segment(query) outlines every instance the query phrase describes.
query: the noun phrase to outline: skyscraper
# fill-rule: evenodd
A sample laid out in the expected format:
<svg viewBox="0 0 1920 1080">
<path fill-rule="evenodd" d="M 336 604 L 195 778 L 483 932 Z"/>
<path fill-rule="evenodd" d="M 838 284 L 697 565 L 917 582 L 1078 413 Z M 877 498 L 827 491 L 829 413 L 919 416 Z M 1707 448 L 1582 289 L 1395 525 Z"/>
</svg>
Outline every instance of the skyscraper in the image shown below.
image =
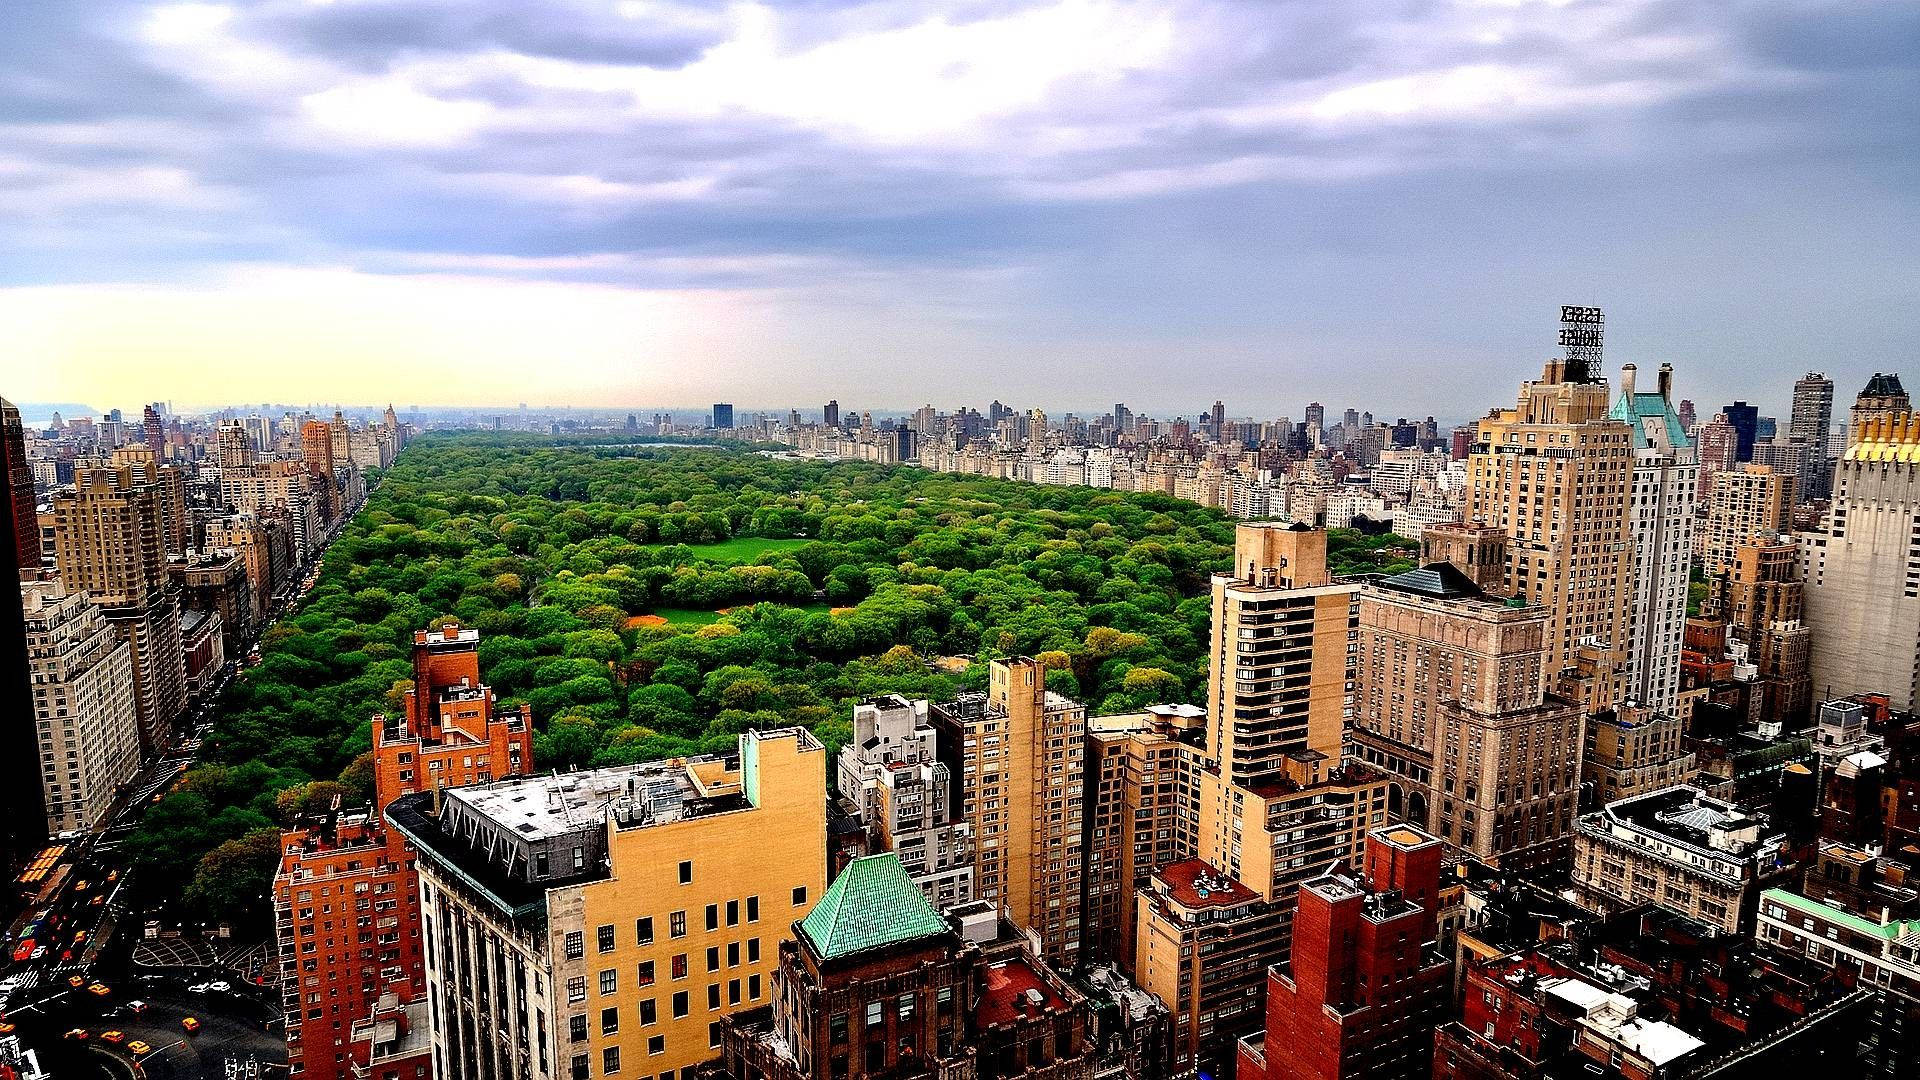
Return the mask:
<svg viewBox="0 0 1920 1080">
<path fill-rule="evenodd" d="M 1223 437 L 1225 422 L 1225 409 L 1222 401 L 1216 399 L 1211 409 L 1209 421 L 1211 437 L 1216 441 L 1220 441 Z"/>
<path fill-rule="evenodd" d="M 1480 420 L 1470 460 L 1464 516 L 1469 523 L 1498 525 L 1509 534 L 1508 592 L 1549 612 L 1549 661 L 1554 669 L 1573 664 L 1580 642 L 1594 639 L 1618 657 L 1626 648 L 1625 615 L 1631 596 L 1630 513 L 1633 434 L 1627 424 L 1609 417 L 1609 390 L 1588 357 L 1570 354 L 1566 360 L 1548 361 L 1540 380 L 1522 383 L 1517 405 Z M 1592 324 L 1575 322 L 1575 330 Z"/>
<path fill-rule="evenodd" d="M 218 464 L 223 470 L 243 468 L 253 463 L 256 458 L 254 442 L 243 427 L 237 423 L 229 423 L 218 428 Z"/>
<path fill-rule="evenodd" d="M 1325 408 L 1320 402 L 1312 402 L 1307 405 L 1304 411 L 1304 421 L 1308 430 L 1309 437 L 1316 446 L 1324 439 L 1325 431 Z"/>
<path fill-rule="evenodd" d="M 734 408 L 732 404 L 724 403 L 715 403 L 712 408 L 713 420 L 712 426 L 716 429 L 723 430 L 731 430 L 734 426 Z"/>
<path fill-rule="evenodd" d="M 1682 642 L 1687 606 L 1694 512 L 1698 496 L 1698 458 L 1671 401 L 1671 367 L 1661 365 L 1655 394 L 1637 392 L 1635 365 L 1623 367 L 1620 396 L 1610 414 L 1633 428 L 1633 456 L 1630 538 L 1632 554 L 1632 599 L 1628 611 L 1623 675 L 1626 695 L 1661 714 L 1676 712 Z"/>
<path fill-rule="evenodd" d="M 133 651 L 143 754 L 151 755 L 163 748 L 185 703 L 184 666 L 179 629 L 179 604 L 166 570 L 165 529 L 158 486 L 141 478 L 131 464 L 77 466 L 74 486 L 57 492 L 54 498 L 56 564 L 68 590 L 89 592 Z"/>
<path fill-rule="evenodd" d="M 1736 401 L 1723 408 L 1722 413 L 1734 430 L 1736 439 L 1735 464 L 1751 462 L 1753 447 L 1759 433 L 1759 416 L 1756 406 L 1743 401 Z"/>
<path fill-rule="evenodd" d="M 1834 383 L 1822 373 L 1809 371 L 1794 383 L 1789 430 L 1790 437 L 1799 439 L 1808 449 L 1807 460 L 1799 484 L 1803 497 L 1809 500 L 1828 498 L 1831 484 L 1831 464 L 1825 451 L 1831 435 Z"/>
<path fill-rule="evenodd" d="M 41 779 L 41 753 L 34 719 L 35 711 L 26 629 L 15 578 L 0 596 L 0 864 L 10 872 L 28 858 L 48 837 Z M 8 517 L 0 531 L 0 565 L 38 572 L 40 543 L 31 470 L 25 459 L 24 428 L 16 407 L 0 398 L 0 479 L 8 488 L 0 509 Z"/>
<path fill-rule="evenodd" d="M 1766 465 L 1747 464 L 1735 469 L 1718 473 L 1705 497 L 1706 514 L 1697 546 L 1706 576 L 1713 577 L 1725 572 L 1732 563 L 1737 548 L 1759 536 L 1778 532 L 1787 527 L 1793 500 L 1794 476 L 1778 473 Z"/>
<path fill-rule="evenodd" d="M 841 412 L 839 402 L 835 399 L 827 402 L 823 408 L 823 425 L 830 428 L 839 428 L 841 419 Z"/>
<path fill-rule="evenodd" d="M 151 449 L 158 459 L 164 460 L 166 456 L 166 443 L 164 429 L 159 411 L 155 406 L 150 404 L 143 409 L 143 430 L 142 441 Z"/>
<path fill-rule="evenodd" d="M 1912 710 L 1920 698 L 1920 564 L 1913 554 L 1913 522 L 1920 517 L 1920 416 L 1870 411 L 1854 426 L 1847 449 L 1835 469 L 1832 501 L 1824 531 L 1806 534 L 1803 546 L 1806 617 L 1812 632 L 1810 667 L 1814 694 L 1819 701 L 1862 693 L 1886 693 L 1894 710 Z"/>
<path fill-rule="evenodd" d="M 134 779 L 141 761 L 131 650 L 84 593 L 68 593 L 56 582 L 34 582 L 21 585 L 30 659 L 35 683 L 34 720 L 39 730 L 39 757 L 49 833 L 89 831 L 101 825 L 120 786 Z"/>
<path fill-rule="evenodd" d="M 1849 443 L 1864 421 L 1875 418 L 1905 415 L 1912 411 L 1909 395 L 1904 389 L 1897 373 L 1880 373 L 1876 372 L 1857 396 L 1849 416 Z"/>
</svg>

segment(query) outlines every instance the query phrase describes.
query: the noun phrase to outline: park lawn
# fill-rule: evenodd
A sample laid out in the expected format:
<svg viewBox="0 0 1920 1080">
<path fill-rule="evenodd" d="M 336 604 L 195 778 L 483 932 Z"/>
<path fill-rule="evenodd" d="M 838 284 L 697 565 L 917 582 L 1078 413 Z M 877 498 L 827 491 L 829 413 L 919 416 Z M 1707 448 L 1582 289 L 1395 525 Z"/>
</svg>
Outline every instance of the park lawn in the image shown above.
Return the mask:
<svg viewBox="0 0 1920 1080">
<path fill-rule="evenodd" d="M 720 620 L 734 609 L 707 610 L 669 608 L 657 608 L 650 614 L 664 620 L 667 625 L 688 626 L 706 625 Z M 776 604 L 771 601 L 763 601 L 770 605 L 793 608 L 808 613 L 825 613 L 834 610 L 829 604 L 822 602 L 802 604 Z"/>
<path fill-rule="evenodd" d="M 700 558 L 737 565 L 759 565 L 761 560 L 770 553 L 796 548 L 812 542 L 807 539 L 786 539 L 755 537 L 736 537 L 723 541 L 705 544 L 688 545 Z"/>
</svg>

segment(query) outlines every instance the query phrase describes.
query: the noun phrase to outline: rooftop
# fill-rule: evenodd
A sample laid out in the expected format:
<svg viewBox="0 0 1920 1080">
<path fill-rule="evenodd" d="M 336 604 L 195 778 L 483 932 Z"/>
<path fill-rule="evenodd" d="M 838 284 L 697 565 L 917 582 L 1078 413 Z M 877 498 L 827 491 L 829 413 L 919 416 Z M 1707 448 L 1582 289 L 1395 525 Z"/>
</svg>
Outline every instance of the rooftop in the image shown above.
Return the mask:
<svg viewBox="0 0 1920 1080">
<path fill-rule="evenodd" d="M 951 928 L 907 875 L 896 854 L 890 852 L 854 859 L 841 871 L 811 911 L 801 920 L 800 931 L 822 959 L 836 959 L 865 951 L 951 934 Z"/>
<path fill-rule="evenodd" d="M 1191 859 L 1169 864 L 1155 872 L 1155 876 L 1165 883 L 1167 896 L 1189 908 L 1225 908 L 1239 906 L 1259 898 L 1257 894 L 1230 876 L 1199 859 Z"/>
<path fill-rule="evenodd" d="M 1062 1009 L 1069 1003 L 1023 958 L 1014 958 L 989 968 L 976 1014 L 979 1025 L 985 1027 L 1007 1023 L 1034 1012 Z"/>
<path fill-rule="evenodd" d="M 1453 564 L 1446 562 L 1435 562 L 1428 565 L 1384 578 L 1377 582 L 1378 586 L 1400 592 L 1411 593 L 1437 599 L 1463 599 L 1484 597 L 1484 591 Z"/>
</svg>

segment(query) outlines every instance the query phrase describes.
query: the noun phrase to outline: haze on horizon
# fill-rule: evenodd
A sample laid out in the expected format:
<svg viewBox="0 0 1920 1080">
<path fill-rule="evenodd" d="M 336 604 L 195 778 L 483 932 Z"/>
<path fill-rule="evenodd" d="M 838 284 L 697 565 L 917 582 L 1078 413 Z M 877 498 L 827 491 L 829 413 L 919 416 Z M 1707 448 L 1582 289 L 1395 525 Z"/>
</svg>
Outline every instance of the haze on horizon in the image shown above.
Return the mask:
<svg viewBox="0 0 1920 1080">
<path fill-rule="evenodd" d="M 1164 402 L 1190 413 L 1221 397 L 1234 415 L 1295 414 L 1308 399 L 1413 415 L 1469 416 L 1505 400 L 1552 350 L 1559 303 L 1608 309 L 1608 365 L 1675 363 L 1677 390 L 1707 411 L 1738 396 L 1778 412 L 1797 373 L 1826 370 L 1842 396 L 1913 355 L 1920 162 L 1920 9 L 1909 3 L 1417 0 L 1235 4 L 1217 0 L 1000 0 L 688 4 L 667 0 L 263 0 L 257 3 L 15 0 L 0 13 L 0 392 L 15 400 L 206 404 L 270 400 L 603 405 L 732 400 L 747 408 L 841 401 L 865 407 Z"/>
</svg>

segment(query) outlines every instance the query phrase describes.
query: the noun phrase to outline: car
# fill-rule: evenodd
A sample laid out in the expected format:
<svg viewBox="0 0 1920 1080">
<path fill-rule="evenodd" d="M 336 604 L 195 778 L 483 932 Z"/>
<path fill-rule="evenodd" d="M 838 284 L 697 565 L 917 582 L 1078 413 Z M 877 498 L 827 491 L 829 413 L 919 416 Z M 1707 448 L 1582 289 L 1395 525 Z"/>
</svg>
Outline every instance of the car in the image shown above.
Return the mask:
<svg viewBox="0 0 1920 1080">
<path fill-rule="evenodd" d="M 102 1033 L 100 1037 L 102 1041 L 114 1044 L 118 1044 L 126 1041 L 127 1037 L 125 1032 L 117 1029 L 113 1029 Z"/>
<path fill-rule="evenodd" d="M 78 975 L 74 975 L 69 977 L 66 981 L 69 987 L 76 989 L 80 988 L 86 984 L 86 980 L 84 976 Z"/>
<path fill-rule="evenodd" d="M 40 945 L 33 950 L 30 956 L 30 961 L 38 961 L 44 958 L 48 952 L 48 948 L 44 945 Z"/>
<path fill-rule="evenodd" d="M 110 989 L 106 984 L 95 982 L 87 987 L 87 992 L 97 997 L 103 997 L 107 996 L 111 993 Z"/>
<path fill-rule="evenodd" d="M 210 988 L 210 984 L 206 982 L 202 982 L 188 986 L 188 992 L 198 994 L 204 994 L 208 992 Z"/>
<path fill-rule="evenodd" d="M 27 962 L 31 957 L 35 945 L 31 938 L 19 942 L 13 953 L 13 961 L 18 962 Z"/>
<path fill-rule="evenodd" d="M 203 1024 L 195 1017 L 191 1016 L 187 1016 L 181 1020 L 181 1026 L 186 1033 L 191 1035 L 197 1032 Z"/>
<path fill-rule="evenodd" d="M 207 984 L 210 990 L 221 992 L 231 991 L 232 987 L 230 983 L 224 980 L 213 980 Z"/>
<path fill-rule="evenodd" d="M 16 1025 L 11 1022 L 5 1021 L 0 1021 L 0 1036 L 11 1035 L 16 1029 Z"/>
<path fill-rule="evenodd" d="M 128 1002 L 123 1006 L 127 1011 L 134 1015 L 139 1015 L 145 1012 L 149 1008 L 149 1004 L 142 1000 L 135 999 Z"/>
<path fill-rule="evenodd" d="M 88 939 L 88 931 L 84 929 L 76 932 L 73 939 L 72 944 L 77 947 L 83 945 Z"/>
<path fill-rule="evenodd" d="M 148 1054 L 152 1049 L 148 1044 L 143 1041 L 136 1040 L 127 1044 L 128 1051 L 136 1058 Z"/>
<path fill-rule="evenodd" d="M 91 1038 L 91 1034 L 86 1028 L 74 1028 L 66 1032 L 62 1037 L 66 1039 L 76 1041 L 85 1041 Z"/>
</svg>

